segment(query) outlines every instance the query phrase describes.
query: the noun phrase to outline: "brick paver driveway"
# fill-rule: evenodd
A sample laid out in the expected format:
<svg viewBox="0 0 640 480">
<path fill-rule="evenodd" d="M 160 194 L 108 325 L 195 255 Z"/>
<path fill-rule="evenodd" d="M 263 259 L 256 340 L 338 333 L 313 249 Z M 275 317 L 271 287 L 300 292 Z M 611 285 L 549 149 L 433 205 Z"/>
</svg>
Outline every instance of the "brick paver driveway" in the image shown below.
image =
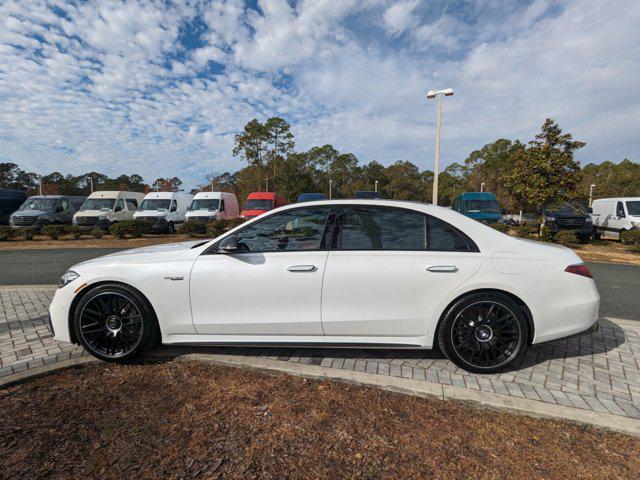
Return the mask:
<svg viewBox="0 0 640 480">
<path fill-rule="evenodd" d="M 480 375 L 470 374 L 458 368 L 435 352 L 421 351 L 328 349 L 184 348 L 185 352 L 222 352 L 227 354 L 254 355 L 282 361 L 326 366 L 332 368 L 408 378 L 481 390 L 507 396 L 519 397 L 588 410 L 640 419 L 640 323 L 615 323 L 605 319 L 600 319 L 600 330 L 596 333 L 552 342 L 532 347 L 516 369 L 497 375 Z M 54 290 L 50 288 L 0 290 L 0 377 L 43 365 L 87 354 L 75 346 L 56 343 L 46 325 L 45 315 Z"/>
</svg>

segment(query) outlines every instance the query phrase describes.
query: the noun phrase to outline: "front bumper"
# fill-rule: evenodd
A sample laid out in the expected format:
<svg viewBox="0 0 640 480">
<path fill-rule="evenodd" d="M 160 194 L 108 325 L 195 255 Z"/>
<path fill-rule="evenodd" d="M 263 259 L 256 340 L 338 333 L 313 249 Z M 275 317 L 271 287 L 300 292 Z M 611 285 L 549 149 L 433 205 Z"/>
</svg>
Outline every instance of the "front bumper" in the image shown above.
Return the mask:
<svg viewBox="0 0 640 480">
<path fill-rule="evenodd" d="M 85 283 L 82 277 L 78 277 L 65 286 L 56 290 L 52 301 L 49 307 L 49 327 L 54 336 L 54 339 L 61 342 L 72 343 L 69 317 L 71 304 L 76 296 L 82 289 L 76 293 L 76 289 Z"/>
<path fill-rule="evenodd" d="M 553 235 L 558 232 L 564 230 L 568 231 L 572 231 L 579 237 L 587 237 L 593 234 L 593 223 L 586 223 L 579 228 L 563 227 L 559 226 L 556 222 L 545 222 L 545 225 Z"/>
</svg>

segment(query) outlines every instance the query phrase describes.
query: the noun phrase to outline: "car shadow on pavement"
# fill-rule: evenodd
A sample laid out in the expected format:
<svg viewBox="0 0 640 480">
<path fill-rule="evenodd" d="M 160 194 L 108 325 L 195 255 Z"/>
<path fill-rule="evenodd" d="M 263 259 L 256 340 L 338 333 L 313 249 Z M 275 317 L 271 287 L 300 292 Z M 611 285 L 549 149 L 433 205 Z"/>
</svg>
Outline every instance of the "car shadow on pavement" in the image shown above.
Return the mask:
<svg viewBox="0 0 640 480">
<path fill-rule="evenodd" d="M 218 354 L 236 356 L 251 356 L 314 365 L 345 369 L 348 359 L 353 367 L 357 361 L 384 363 L 443 370 L 453 373 L 466 373 L 447 360 L 437 347 L 432 350 L 404 349 L 306 348 L 294 347 L 251 347 L 163 346 L 151 354 L 149 359 L 168 360 L 188 354 Z M 530 346 L 525 355 L 515 364 L 502 372 L 506 373 L 516 371 L 559 359 L 565 359 L 603 354 L 624 344 L 626 340 L 624 329 L 612 322 L 600 318 L 598 332 L 583 334 Z"/>
</svg>

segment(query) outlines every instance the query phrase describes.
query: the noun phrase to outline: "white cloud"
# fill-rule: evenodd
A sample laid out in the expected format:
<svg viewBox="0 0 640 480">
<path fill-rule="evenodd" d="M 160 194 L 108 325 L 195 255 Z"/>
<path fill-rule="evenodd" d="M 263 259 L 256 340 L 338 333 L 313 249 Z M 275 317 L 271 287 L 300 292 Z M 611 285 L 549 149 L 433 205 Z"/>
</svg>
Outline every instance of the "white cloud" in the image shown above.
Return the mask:
<svg viewBox="0 0 640 480">
<path fill-rule="evenodd" d="M 240 168 L 241 161 L 231 157 L 234 134 L 251 118 L 280 114 L 292 123 L 299 149 L 326 143 L 356 154 L 362 161 L 408 159 L 427 169 L 433 156 L 435 105 L 423 96 L 429 88 L 453 87 L 457 94 L 445 100 L 442 153 L 445 164 L 463 160 L 471 150 L 499 137 L 531 139 L 546 116 L 554 116 L 562 127 L 589 144 L 581 153 L 582 160 L 638 159 L 637 126 L 640 122 L 640 91 L 636 80 L 640 71 L 640 4 L 622 0 L 615 10 L 599 0 L 534 1 L 527 5 L 491 1 L 461 5 L 461 10 L 409 1 L 303 1 L 295 4 L 286 1 L 260 0 L 260 11 L 248 9 L 238 0 L 173 5 L 161 0 L 69 4 L 57 3 L 64 15 L 54 12 L 49 3 L 8 0 L 0 4 L 0 161 L 13 161 L 30 170 L 80 173 L 92 169 L 112 174 L 139 172 L 149 181 L 158 176 L 179 175 L 190 186 L 201 180 L 207 172 Z M 198 17 L 204 28 L 188 42 L 182 37 Z"/>
</svg>

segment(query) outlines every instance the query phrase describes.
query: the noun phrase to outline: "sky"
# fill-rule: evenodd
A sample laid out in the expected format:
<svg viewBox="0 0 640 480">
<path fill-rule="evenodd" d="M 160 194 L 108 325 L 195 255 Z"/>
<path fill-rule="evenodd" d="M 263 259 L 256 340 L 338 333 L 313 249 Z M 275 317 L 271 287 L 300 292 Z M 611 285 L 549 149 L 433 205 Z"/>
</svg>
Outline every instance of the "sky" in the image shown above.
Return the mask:
<svg viewBox="0 0 640 480">
<path fill-rule="evenodd" d="M 453 88 L 456 94 L 443 100 L 441 166 L 463 161 L 471 151 L 499 138 L 530 140 L 549 115 L 564 129 L 588 144 L 577 156 L 582 163 L 640 159 L 640 2 L 629 0 L 439 1 L 334 0 L 182 1 L 48 1 L 0 0 L 0 162 L 15 162 L 28 171 L 78 174 L 94 170 L 111 175 L 139 173 L 149 182 L 158 177 L 180 176 L 187 188 L 203 182 L 206 174 L 238 170 L 245 163 L 231 154 L 234 136 L 249 120 L 280 116 L 291 123 L 298 151 L 329 143 L 341 151 L 354 153 L 362 163 L 375 160 L 387 165 L 402 159 L 432 170 L 435 146 L 436 101 L 425 99 L 429 89 Z"/>
</svg>

